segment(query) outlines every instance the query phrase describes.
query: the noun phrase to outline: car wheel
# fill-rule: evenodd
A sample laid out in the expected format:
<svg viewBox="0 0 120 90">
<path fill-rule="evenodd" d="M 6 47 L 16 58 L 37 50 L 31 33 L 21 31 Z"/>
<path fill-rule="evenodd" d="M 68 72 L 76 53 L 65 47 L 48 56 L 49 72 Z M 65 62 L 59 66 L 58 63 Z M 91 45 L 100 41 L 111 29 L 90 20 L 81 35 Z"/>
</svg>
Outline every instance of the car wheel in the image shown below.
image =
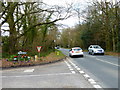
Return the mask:
<svg viewBox="0 0 120 90">
<path fill-rule="evenodd" d="M 84 57 L 84 55 L 80 56 L 83 57 Z"/>
<path fill-rule="evenodd" d="M 90 54 L 90 52 L 87 53 Z"/>
<path fill-rule="evenodd" d="M 72 57 L 70 53 L 69 56 L 70 57 Z"/>
<path fill-rule="evenodd" d="M 71 57 L 70 53 L 69 56 L 70 57 Z"/>
<path fill-rule="evenodd" d="M 92 55 L 94 55 L 94 51 L 92 51 Z"/>
</svg>

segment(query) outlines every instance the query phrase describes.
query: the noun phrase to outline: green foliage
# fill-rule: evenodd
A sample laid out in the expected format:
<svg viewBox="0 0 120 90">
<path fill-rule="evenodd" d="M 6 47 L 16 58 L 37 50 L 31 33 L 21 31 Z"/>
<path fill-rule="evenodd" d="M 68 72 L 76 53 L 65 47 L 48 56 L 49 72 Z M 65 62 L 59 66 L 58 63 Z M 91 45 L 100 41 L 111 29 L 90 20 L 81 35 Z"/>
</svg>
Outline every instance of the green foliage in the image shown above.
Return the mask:
<svg viewBox="0 0 120 90">
<path fill-rule="evenodd" d="M 81 39 L 83 40 L 84 44 L 84 48 L 85 48 L 89 47 L 87 46 L 93 43 L 93 37 L 94 39 L 93 35 L 93 31 L 92 33 L 89 29 L 89 31 L 85 31 L 82 35 L 81 33 Z"/>
<path fill-rule="evenodd" d="M 40 55 L 44 56 L 51 51 L 50 49 L 54 50 L 55 43 L 52 41 L 56 39 L 56 34 L 57 28 L 54 22 L 58 21 L 59 19 L 60 18 L 56 17 L 57 19 L 53 21 L 51 19 L 54 14 L 52 14 L 57 12 L 47 10 L 47 8 L 42 7 L 43 3 L 39 4 L 35 2 L 28 3 L 16 2 L 6 2 L 7 4 L 2 3 L 2 7 L 4 11 L 2 13 L 5 15 L 3 19 L 6 21 L 2 23 L 4 24 L 5 22 L 9 24 L 9 28 L 11 29 L 7 31 L 10 33 L 8 37 L 3 37 L 4 44 L 3 45 L 3 57 L 5 57 L 10 54 L 11 55 L 16 53 L 20 50 L 29 50 L 29 55 L 35 56 L 33 55 L 37 54 L 36 46 L 41 45 L 43 46 L 42 52 L 44 53 Z M 53 32 L 56 33 L 52 35 L 49 33 Z M 21 6 L 24 7 L 22 11 L 21 9 Z"/>
<path fill-rule="evenodd" d="M 106 51 L 110 51 L 119 52 L 120 50 L 120 40 L 118 40 L 119 36 L 117 35 L 120 35 L 119 31 L 120 27 L 119 29 L 120 14 L 119 16 L 120 10 L 120 3 L 113 4 L 112 1 L 108 2 L 104 1 L 99 2 L 95 1 L 92 1 L 94 2 L 90 5 L 92 6 L 88 6 L 88 10 L 83 11 L 86 13 L 84 19 L 86 20 L 82 23 L 78 23 L 80 24 L 75 26 L 77 27 L 73 28 L 68 28 L 68 30 L 63 30 L 63 32 L 61 36 L 61 44 L 63 47 L 67 47 L 68 44 L 71 47 L 76 45 L 86 49 L 91 44 L 98 44 L 103 47 Z M 74 42 L 74 44 L 72 46 L 72 41 L 71 41 L 72 39 Z M 80 43 L 76 43 L 75 41 L 79 42 Z M 79 11 L 76 13 L 80 13 Z M 73 36 L 75 39 L 73 40 Z M 72 32 L 73 30 L 74 32 L 74 33 Z M 79 15 L 78 17 L 80 17 Z M 74 34 L 75 33 L 77 34 Z"/>
<path fill-rule="evenodd" d="M 42 57 L 44 57 L 48 55 L 52 52 L 53 52 L 55 51 L 51 49 L 46 52 L 41 52 L 40 55 Z M 37 55 L 39 55 L 38 53 Z"/>
</svg>

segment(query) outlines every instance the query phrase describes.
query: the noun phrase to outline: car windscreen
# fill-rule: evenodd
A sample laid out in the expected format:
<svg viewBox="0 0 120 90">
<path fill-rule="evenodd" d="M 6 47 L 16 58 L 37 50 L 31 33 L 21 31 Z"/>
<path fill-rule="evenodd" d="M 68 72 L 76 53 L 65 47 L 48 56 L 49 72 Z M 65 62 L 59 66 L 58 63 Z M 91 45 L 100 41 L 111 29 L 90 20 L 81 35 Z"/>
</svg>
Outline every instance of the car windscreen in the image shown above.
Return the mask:
<svg viewBox="0 0 120 90">
<path fill-rule="evenodd" d="M 80 49 L 72 49 L 75 51 L 80 51 L 82 49 L 78 48 Z"/>
<path fill-rule="evenodd" d="M 93 48 L 102 48 L 99 46 L 93 46 Z"/>
</svg>

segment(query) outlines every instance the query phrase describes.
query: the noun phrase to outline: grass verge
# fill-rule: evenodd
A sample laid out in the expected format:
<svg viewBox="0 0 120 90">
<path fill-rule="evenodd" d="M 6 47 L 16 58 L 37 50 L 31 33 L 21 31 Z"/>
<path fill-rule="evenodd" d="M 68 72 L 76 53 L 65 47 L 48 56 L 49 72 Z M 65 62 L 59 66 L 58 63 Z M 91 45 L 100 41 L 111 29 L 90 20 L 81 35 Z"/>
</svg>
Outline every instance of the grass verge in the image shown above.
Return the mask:
<svg viewBox="0 0 120 90">
<path fill-rule="evenodd" d="M 117 56 L 119 56 L 120 54 L 120 53 L 114 52 L 105 52 L 105 55 Z"/>
</svg>

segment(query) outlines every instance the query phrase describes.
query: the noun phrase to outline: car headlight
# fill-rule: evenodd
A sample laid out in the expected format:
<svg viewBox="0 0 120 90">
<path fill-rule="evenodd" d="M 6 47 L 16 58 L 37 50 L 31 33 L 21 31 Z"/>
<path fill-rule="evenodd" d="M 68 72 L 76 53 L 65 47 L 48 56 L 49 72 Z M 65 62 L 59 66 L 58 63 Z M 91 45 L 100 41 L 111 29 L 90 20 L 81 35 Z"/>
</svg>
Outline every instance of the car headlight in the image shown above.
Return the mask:
<svg viewBox="0 0 120 90">
<path fill-rule="evenodd" d="M 104 50 L 101 51 L 104 52 Z"/>
</svg>

